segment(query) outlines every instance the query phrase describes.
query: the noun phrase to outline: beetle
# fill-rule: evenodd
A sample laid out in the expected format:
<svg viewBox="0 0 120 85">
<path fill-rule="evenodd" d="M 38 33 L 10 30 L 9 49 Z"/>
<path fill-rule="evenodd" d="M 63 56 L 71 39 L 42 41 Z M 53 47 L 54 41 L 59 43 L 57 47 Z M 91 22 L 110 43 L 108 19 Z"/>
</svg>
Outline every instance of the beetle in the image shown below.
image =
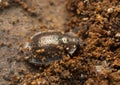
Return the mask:
<svg viewBox="0 0 120 85">
<path fill-rule="evenodd" d="M 57 31 L 50 31 L 46 32 L 39 32 L 35 34 L 30 38 L 29 47 L 31 54 L 31 55 L 28 59 L 27 61 L 31 64 L 38 66 L 47 64 L 51 63 L 55 61 L 59 61 L 59 60 L 63 59 L 64 54 L 65 55 L 69 55 L 72 56 L 78 48 L 80 48 L 83 44 L 83 43 L 82 39 L 76 36 L 72 35 L 70 34 L 72 33 L 65 33 Z"/>
</svg>

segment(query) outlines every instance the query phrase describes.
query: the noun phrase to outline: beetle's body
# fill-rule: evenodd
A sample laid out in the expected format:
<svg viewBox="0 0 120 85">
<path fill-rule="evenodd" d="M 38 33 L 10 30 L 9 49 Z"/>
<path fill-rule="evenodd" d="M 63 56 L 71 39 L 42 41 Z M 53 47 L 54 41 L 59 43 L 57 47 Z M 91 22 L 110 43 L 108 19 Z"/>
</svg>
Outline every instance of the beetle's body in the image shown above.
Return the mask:
<svg viewBox="0 0 120 85">
<path fill-rule="evenodd" d="M 30 61 L 28 62 L 36 65 L 42 65 L 47 64 L 53 62 L 57 60 L 61 60 L 63 57 L 63 56 L 67 54 L 72 55 L 76 50 L 80 44 L 79 45 L 80 41 L 79 38 L 71 35 L 59 32 L 44 32 L 42 33 L 38 33 L 32 36 L 31 39 L 30 45 L 32 54 L 33 54 L 29 59 L 28 61 Z"/>
</svg>

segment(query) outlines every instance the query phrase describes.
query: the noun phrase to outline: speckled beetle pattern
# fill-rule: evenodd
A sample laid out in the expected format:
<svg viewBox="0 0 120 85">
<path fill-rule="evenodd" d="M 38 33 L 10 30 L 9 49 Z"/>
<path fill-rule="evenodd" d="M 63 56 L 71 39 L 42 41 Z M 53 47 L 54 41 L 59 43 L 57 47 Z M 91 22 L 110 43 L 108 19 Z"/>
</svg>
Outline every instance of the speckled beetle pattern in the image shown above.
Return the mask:
<svg viewBox="0 0 120 85">
<path fill-rule="evenodd" d="M 29 43 L 30 51 L 32 54 L 32 55 L 28 60 L 28 62 L 34 65 L 39 65 L 37 66 L 41 65 L 48 64 L 57 60 L 57 61 L 62 59 L 64 55 L 69 54 L 71 57 L 75 52 L 82 44 L 81 45 L 82 41 L 80 38 L 79 38 L 75 36 L 71 35 L 67 33 L 65 33 L 52 31 L 50 32 L 41 32 L 34 34 L 31 38 Z"/>
</svg>

